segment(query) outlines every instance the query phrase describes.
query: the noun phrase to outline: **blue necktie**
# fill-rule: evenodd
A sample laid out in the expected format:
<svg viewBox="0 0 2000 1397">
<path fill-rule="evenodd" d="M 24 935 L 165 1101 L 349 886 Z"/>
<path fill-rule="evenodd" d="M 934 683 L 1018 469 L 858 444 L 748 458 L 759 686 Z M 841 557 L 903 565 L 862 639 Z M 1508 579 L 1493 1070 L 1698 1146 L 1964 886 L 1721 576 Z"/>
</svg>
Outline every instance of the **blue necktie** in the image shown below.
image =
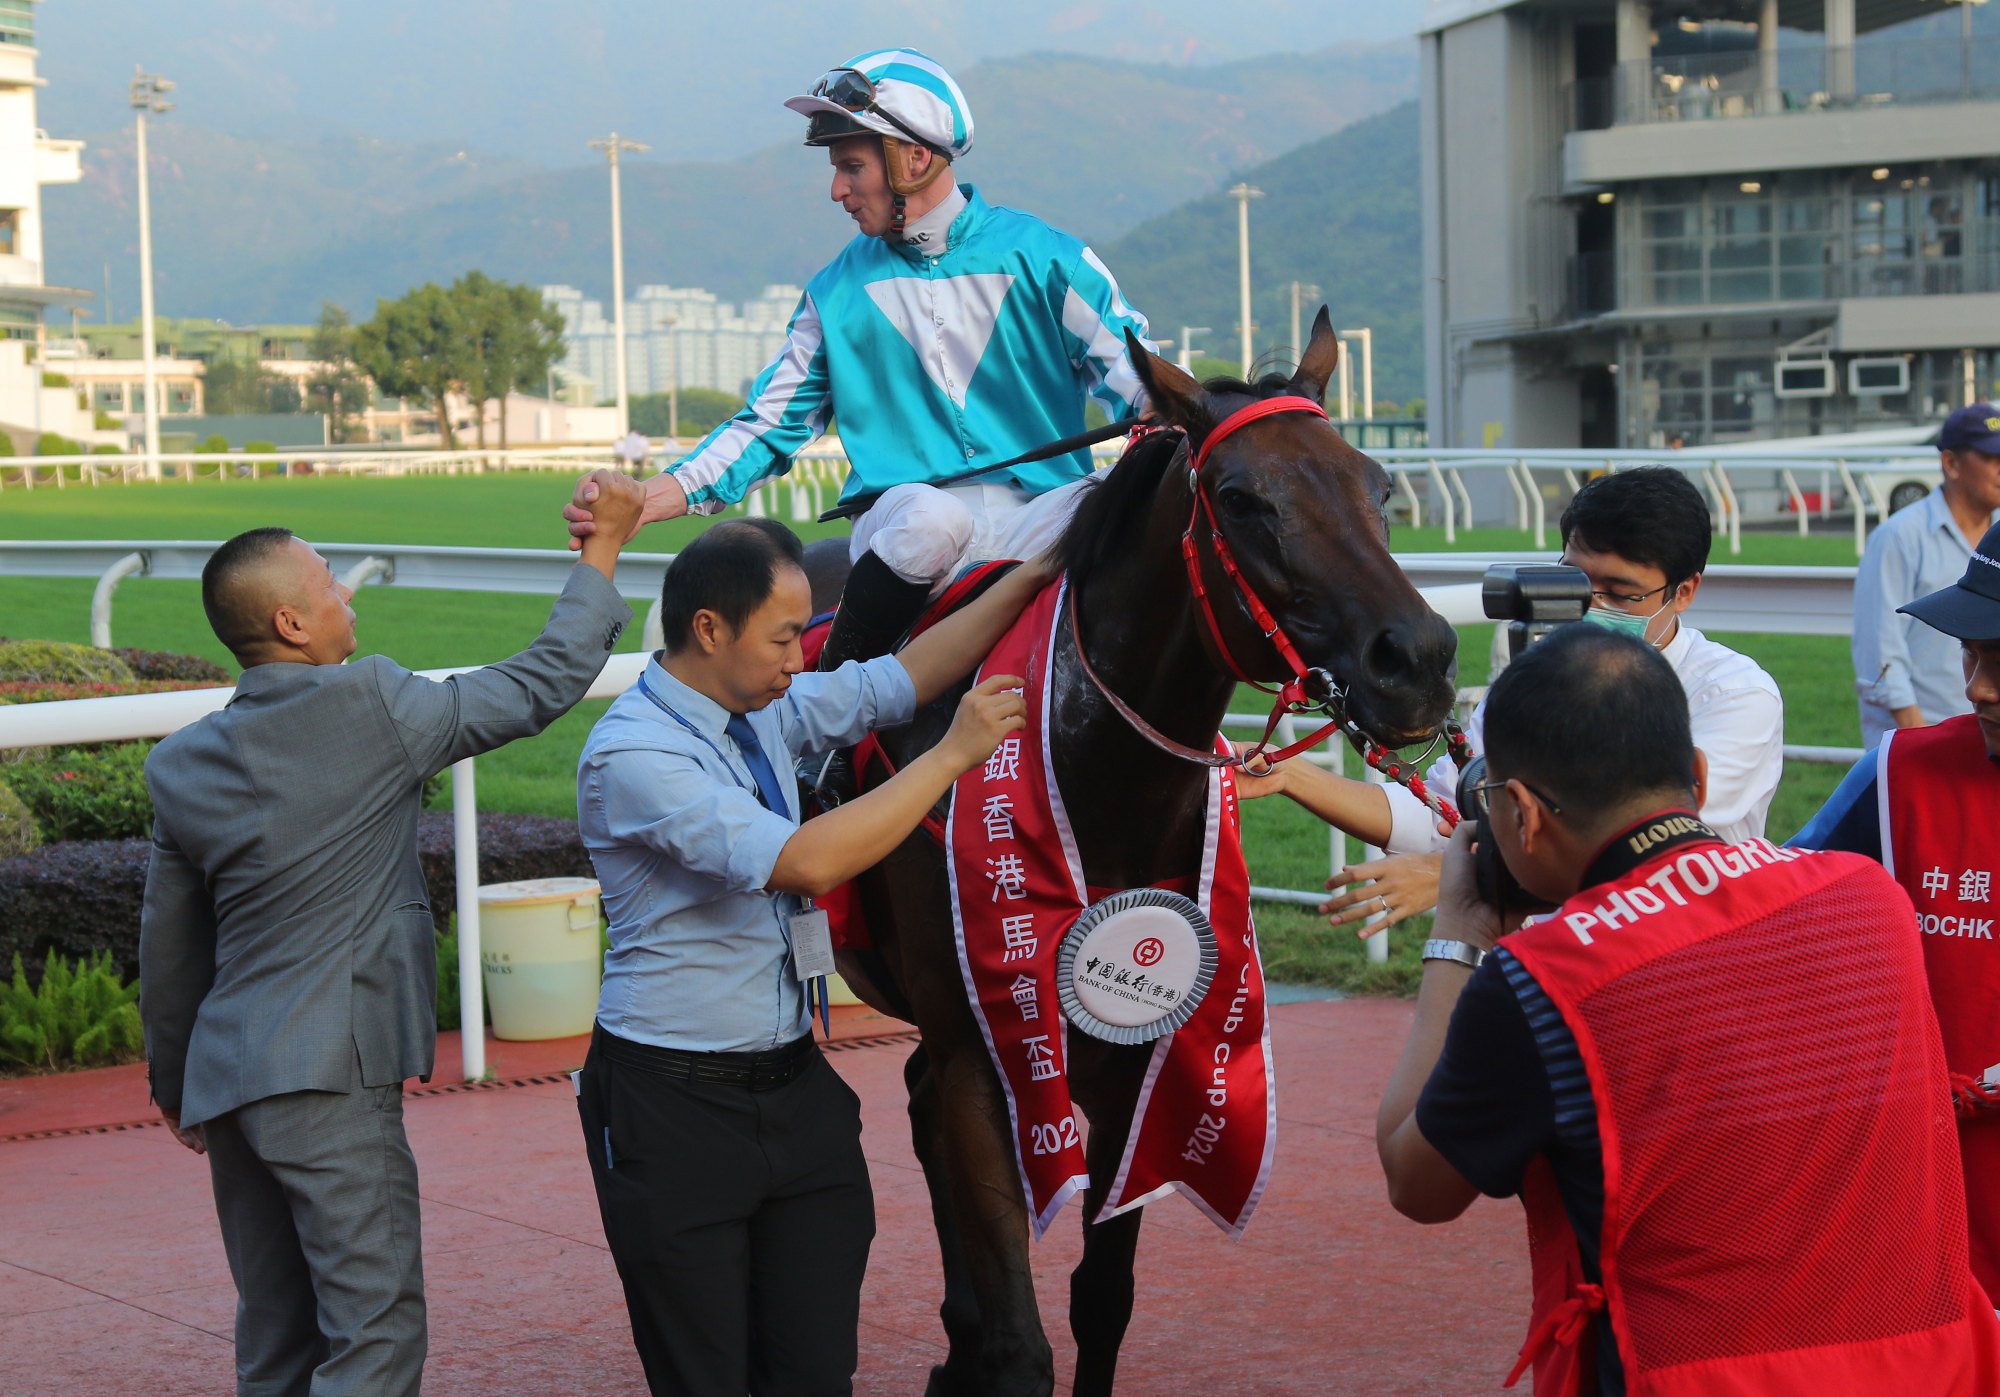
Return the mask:
<svg viewBox="0 0 2000 1397">
<path fill-rule="evenodd" d="M 790 810 L 775 772 L 764 752 L 747 715 L 734 713 L 727 721 L 725 731 L 736 744 L 755 782 L 763 804 L 774 813 L 789 817 Z"/>
<path fill-rule="evenodd" d="M 764 752 L 747 715 L 732 713 L 725 726 L 725 732 L 735 742 L 758 789 L 763 804 L 773 813 L 789 816 L 789 808 L 775 772 Z M 823 1026 L 830 1036 L 830 1009 L 827 1001 L 825 977 L 820 975 L 804 985 L 809 1020 L 814 1013 L 815 1003 Z"/>
</svg>

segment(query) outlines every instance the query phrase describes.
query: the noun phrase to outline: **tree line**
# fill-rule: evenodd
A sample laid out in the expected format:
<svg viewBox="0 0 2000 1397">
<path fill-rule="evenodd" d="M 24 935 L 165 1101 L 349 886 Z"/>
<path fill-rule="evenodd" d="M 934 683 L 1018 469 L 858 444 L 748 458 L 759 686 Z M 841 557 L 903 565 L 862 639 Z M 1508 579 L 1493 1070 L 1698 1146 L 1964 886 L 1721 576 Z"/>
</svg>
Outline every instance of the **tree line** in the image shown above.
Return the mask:
<svg viewBox="0 0 2000 1397">
<path fill-rule="evenodd" d="M 426 403 L 434 410 L 446 449 L 457 449 L 457 425 L 449 412 L 448 395 L 457 394 L 472 404 L 478 446 L 486 446 L 486 405 L 522 388 L 540 387 L 562 352 L 563 317 L 531 286 L 498 281 L 475 269 L 445 287 L 428 282 L 395 299 L 378 301 L 375 316 L 357 326 L 340 306 L 325 302 L 305 352 L 316 368 L 302 381 L 282 375 L 253 360 L 220 354 L 204 368 L 204 405 L 214 414 L 314 412 L 326 416 L 333 443 L 361 440 L 361 418 L 370 402 L 370 381 L 383 395 Z M 500 413 L 500 446 L 507 446 L 505 413 Z"/>
</svg>

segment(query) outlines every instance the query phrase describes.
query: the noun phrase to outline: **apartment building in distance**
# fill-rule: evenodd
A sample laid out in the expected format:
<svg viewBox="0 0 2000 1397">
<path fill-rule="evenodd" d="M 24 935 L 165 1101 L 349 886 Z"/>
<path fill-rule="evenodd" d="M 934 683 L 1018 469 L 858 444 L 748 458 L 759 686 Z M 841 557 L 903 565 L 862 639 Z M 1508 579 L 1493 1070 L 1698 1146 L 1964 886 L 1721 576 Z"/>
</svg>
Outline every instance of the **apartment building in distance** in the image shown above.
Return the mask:
<svg viewBox="0 0 2000 1397">
<path fill-rule="evenodd" d="M 782 349 L 786 328 L 803 292 L 797 285 L 771 285 L 739 307 L 724 302 L 707 290 L 655 284 L 640 286 L 626 304 L 627 373 L 629 394 L 666 393 L 671 383 L 740 395 Z M 603 303 L 571 286 L 542 286 L 543 295 L 565 318 L 566 355 L 560 366 L 575 379 L 588 381 L 600 401 L 615 398 L 614 324 Z"/>
<path fill-rule="evenodd" d="M 1431 441 L 1440 446 L 1668 448 L 1934 423 L 1953 406 L 1994 394 L 2000 374 L 2000 13 L 1974 0 L 1434 0 L 1421 43 L 1426 362 Z"/>
</svg>

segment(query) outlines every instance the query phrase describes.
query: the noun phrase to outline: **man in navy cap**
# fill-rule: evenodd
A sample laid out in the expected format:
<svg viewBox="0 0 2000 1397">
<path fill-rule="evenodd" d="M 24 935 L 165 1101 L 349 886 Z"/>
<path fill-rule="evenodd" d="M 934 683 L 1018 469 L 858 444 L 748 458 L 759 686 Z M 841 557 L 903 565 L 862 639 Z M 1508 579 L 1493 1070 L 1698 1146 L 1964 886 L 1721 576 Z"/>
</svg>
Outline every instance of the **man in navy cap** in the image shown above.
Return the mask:
<svg viewBox="0 0 2000 1397">
<path fill-rule="evenodd" d="M 1857 573 L 1851 652 L 1855 669 L 1863 745 L 1871 747 L 1890 729 L 1933 723 L 1968 711 L 1959 691 L 1955 647 L 1949 637 L 1897 615 L 1903 603 L 1948 585 L 1966 566 L 1974 544 L 2000 516 L 2000 406 L 1978 402 L 1950 414 L 1937 439 L 1943 475 L 1939 490 L 1888 518 L 1872 536 Z"/>
<path fill-rule="evenodd" d="M 1960 651 L 1964 701 L 1971 711 L 1927 727 L 1894 730 L 1850 772 L 1827 804 L 1792 842 L 1804 848 L 1845 850 L 1878 858 L 1909 894 L 1915 909 L 1932 996 L 1944 1042 L 1966 1178 L 1973 1269 L 1990 1296 L 2000 1300 L 2000 941 L 1994 934 L 2000 922 L 2000 838 L 1992 817 L 2000 808 L 2000 524 L 1994 525 L 1971 551 L 1961 578 L 1898 609 Z M 1986 451 L 1986 469 L 1994 469 L 1994 452 Z"/>
</svg>

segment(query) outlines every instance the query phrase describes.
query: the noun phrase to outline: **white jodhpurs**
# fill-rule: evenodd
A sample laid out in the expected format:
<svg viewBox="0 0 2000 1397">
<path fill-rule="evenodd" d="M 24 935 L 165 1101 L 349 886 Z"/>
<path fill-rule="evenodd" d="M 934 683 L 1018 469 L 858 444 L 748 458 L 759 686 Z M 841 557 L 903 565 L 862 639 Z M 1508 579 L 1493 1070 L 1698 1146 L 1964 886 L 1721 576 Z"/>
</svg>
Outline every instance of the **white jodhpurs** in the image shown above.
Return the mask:
<svg viewBox="0 0 2000 1397">
<path fill-rule="evenodd" d="M 948 488 L 913 483 L 892 487 L 854 523 L 849 558 L 857 563 L 865 552 L 874 551 L 900 579 L 940 587 L 966 565 L 1002 558 L 1028 560 L 1054 544 L 1074 510 L 1085 480 L 1079 480 L 1035 497 L 1012 485 L 973 482 Z"/>
</svg>

